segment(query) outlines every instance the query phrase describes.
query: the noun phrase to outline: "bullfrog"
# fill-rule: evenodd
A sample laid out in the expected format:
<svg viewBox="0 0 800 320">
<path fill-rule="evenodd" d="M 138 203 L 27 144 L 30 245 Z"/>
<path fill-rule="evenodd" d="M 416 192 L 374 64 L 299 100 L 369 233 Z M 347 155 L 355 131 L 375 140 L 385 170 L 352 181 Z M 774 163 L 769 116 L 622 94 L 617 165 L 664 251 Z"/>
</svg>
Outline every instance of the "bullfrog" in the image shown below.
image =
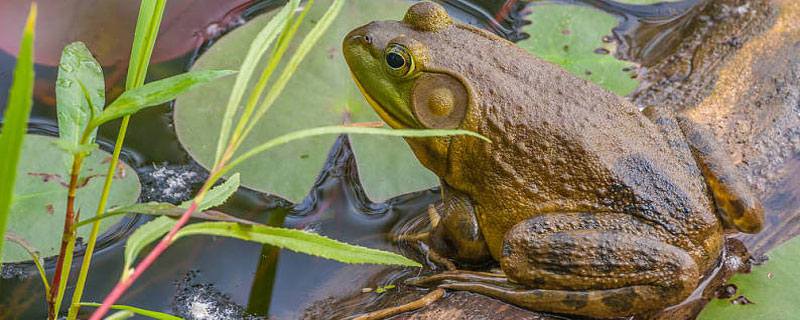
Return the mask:
<svg viewBox="0 0 800 320">
<path fill-rule="evenodd" d="M 440 4 L 422 2 L 412 5 L 401 21 L 375 21 L 353 30 L 343 40 L 343 54 L 358 87 L 379 116 L 392 128 L 417 129 L 462 129 L 477 132 L 492 142 L 465 136 L 405 138 L 419 162 L 441 179 L 441 197 L 427 241 L 431 250 L 465 267 L 411 280 L 414 285 L 468 291 L 493 297 L 530 310 L 600 318 L 619 317 L 646 313 L 680 303 L 694 291 L 704 277 L 719 264 L 725 235 L 734 232 L 757 233 L 763 225 L 763 208 L 708 130 L 680 113 L 665 108 L 649 107 L 641 111 L 629 101 L 532 55 L 507 40 L 486 31 L 454 21 Z M 467 271 L 468 266 L 497 262 L 501 272 Z"/>
</svg>

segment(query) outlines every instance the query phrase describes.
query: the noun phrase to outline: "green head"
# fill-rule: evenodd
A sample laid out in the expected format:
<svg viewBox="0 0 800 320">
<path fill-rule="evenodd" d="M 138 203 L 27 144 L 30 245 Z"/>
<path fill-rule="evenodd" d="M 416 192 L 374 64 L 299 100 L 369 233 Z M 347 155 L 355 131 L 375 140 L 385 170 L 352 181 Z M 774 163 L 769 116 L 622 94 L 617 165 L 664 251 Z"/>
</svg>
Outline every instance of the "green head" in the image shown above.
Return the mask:
<svg viewBox="0 0 800 320">
<path fill-rule="evenodd" d="M 458 128 L 465 117 L 470 99 L 468 87 L 459 75 L 442 68 L 433 58 L 430 51 L 439 49 L 443 42 L 448 42 L 447 33 L 454 25 L 452 20 L 440 5 L 428 2 L 422 2 L 414 5 L 408 10 L 403 21 L 383 21 L 373 22 L 354 30 L 347 35 L 343 44 L 345 57 L 355 81 L 366 98 L 384 121 L 394 128 L 426 128 L 449 129 Z"/>
</svg>

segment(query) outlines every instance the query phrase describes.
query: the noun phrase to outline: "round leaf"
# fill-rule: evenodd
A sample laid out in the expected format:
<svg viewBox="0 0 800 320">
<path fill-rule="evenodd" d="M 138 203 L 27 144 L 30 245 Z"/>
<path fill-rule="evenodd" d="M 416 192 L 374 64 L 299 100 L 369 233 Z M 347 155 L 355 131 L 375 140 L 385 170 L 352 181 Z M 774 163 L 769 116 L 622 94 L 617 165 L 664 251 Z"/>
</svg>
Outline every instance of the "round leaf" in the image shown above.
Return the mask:
<svg viewBox="0 0 800 320">
<path fill-rule="evenodd" d="M 26 136 L 22 152 L 22 159 L 17 169 L 17 178 L 8 229 L 24 239 L 40 252 L 40 257 L 50 257 L 58 254 L 64 222 L 69 174 L 60 161 L 65 151 L 55 145 L 56 138 L 30 134 Z M 77 190 L 76 208 L 84 218 L 94 215 L 99 199 L 110 155 L 100 150 L 96 150 L 84 161 L 82 175 L 86 183 Z M 132 204 L 137 201 L 140 189 L 138 178 L 133 170 L 122 163 L 116 172 L 109 199 L 109 207 Z M 3 249 L 3 262 L 17 262 L 30 260 L 28 253 L 18 246 L 10 244 Z M 107 230 L 120 220 L 121 216 L 102 219 L 101 230 Z M 77 236 L 87 238 L 91 228 L 80 228 Z"/>
<path fill-rule="evenodd" d="M 286 88 L 267 114 L 262 119 L 240 149 L 241 153 L 270 139 L 289 132 L 314 127 L 352 122 L 381 121 L 364 99 L 351 79 L 350 73 L 341 53 L 341 41 L 345 34 L 356 27 L 374 20 L 401 19 L 410 2 L 402 0 L 375 1 L 371 0 L 351 0 L 346 3 L 341 13 L 298 68 Z M 336 136 L 311 138 L 282 146 L 244 162 L 234 171 L 241 172 L 242 185 L 260 191 L 278 195 L 297 203 L 306 196 L 316 180 L 326 160 Z M 404 141 L 399 137 L 351 136 L 351 144 L 356 154 L 361 182 L 371 200 L 380 201 L 396 195 L 436 186 L 437 178 L 419 164 Z M 176 102 L 175 119 L 176 132 L 182 144 L 197 161 L 208 168 L 214 159 L 221 121 L 221 115 L 234 82 L 232 77 L 181 96 Z M 265 14 L 254 19 L 220 39 L 193 65 L 192 70 L 217 69 L 238 69 L 254 37 L 273 15 Z M 318 0 L 301 27 L 293 44 L 298 44 L 328 7 L 330 0 Z M 291 48 L 286 57 L 292 55 Z"/>
<path fill-rule="evenodd" d="M 579 77 L 589 80 L 619 95 L 625 96 L 635 90 L 639 83 L 630 71 L 635 65 L 631 62 L 619 60 L 614 57 L 616 46 L 615 42 L 603 41 L 604 37 L 610 37 L 613 29 L 619 22 L 615 16 L 595 8 L 584 6 L 555 3 L 531 5 L 531 14 L 525 18 L 533 23 L 523 28 L 531 37 L 517 44 L 540 58 L 558 65 Z"/>
<path fill-rule="evenodd" d="M 754 266 L 750 274 L 737 274 L 727 282 L 737 285 L 737 292 L 731 299 L 717 299 L 710 302 L 697 318 L 702 320 L 795 319 L 800 312 L 800 306 L 797 302 L 797 298 L 800 294 L 800 271 L 798 267 L 800 263 L 800 237 L 796 237 L 768 253 L 769 260 L 760 266 Z"/>
</svg>

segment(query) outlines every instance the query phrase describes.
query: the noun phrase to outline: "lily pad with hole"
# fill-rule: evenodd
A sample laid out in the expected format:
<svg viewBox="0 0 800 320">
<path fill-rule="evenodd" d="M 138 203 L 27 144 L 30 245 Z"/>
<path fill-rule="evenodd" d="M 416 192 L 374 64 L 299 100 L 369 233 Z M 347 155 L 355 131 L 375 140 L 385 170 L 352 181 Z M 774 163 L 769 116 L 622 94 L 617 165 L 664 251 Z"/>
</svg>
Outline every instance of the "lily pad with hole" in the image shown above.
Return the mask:
<svg viewBox="0 0 800 320">
<path fill-rule="evenodd" d="M 364 99 L 351 79 L 349 70 L 341 54 L 341 41 L 345 34 L 356 27 L 374 20 L 401 19 L 411 2 L 403 0 L 349 0 L 337 18 L 302 63 L 282 94 L 242 146 L 241 150 L 247 150 L 269 139 L 291 131 L 319 126 L 358 122 L 381 121 Z M 320 173 L 336 137 L 325 136 L 306 139 L 276 148 L 247 161 L 235 170 L 241 173 L 242 186 L 276 195 L 298 203 L 308 194 Z M 370 200 L 378 202 L 400 194 L 430 188 L 437 184 L 438 179 L 418 162 L 402 139 L 397 137 L 351 136 L 351 144 L 355 153 L 362 185 Z M 177 134 L 182 144 L 199 163 L 208 168 L 213 160 L 221 124 L 221 116 L 235 79 L 230 77 L 177 98 L 174 120 Z M 197 60 L 192 69 L 238 69 L 253 38 L 271 17 L 270 13 L 258 17 L 221 38 Z M 294 41 L 295 47 L 328 7 L 330 0 L 317 0 Z M 292 55 L 291 48 L 286 57 Z"/>
<path fill-rule="evenodd" d="M 629 94 L 639 85 L 639 81 L 633 78 L 634 63 L 617 59 L 614 55 L 618 44 L 612 40 L 612 29 L 619 24 L 617 17 L 590 6 L 555 3 L 545 3 L 530 5 L 531 14 L 524 18 L 532 23 L 522 29 L 529 34 L 530 38 L 519 42 L 518 45 L 544 60 L 557 64 L 579 77 L 589 80 L 621 96 Z"/>
<path fill-rule="evenodd" d="M 8 227 L 10 231 L 24 239 L 40 252 L 40 257 L 50 257 L 58 254 L 64 222 L 69 174 L 65 169 L 61 161 L 64 151 L 55 145 L 56 138 L 30 134 L 25 139 L 20 164 L 18 168 L 11 214 Z M 76 207 L 80 212 L 82 218 L 88 218 L 95 214 L 107 168 L 110 154 L 96 149 L 84 162 L 82 176 L 82 186 L 77 190 Z M 134 170 L 123 164 L 116 171 L 114 183 L 111 190 L 108 206 L 128 205 L 136 202 L 140 191 L 140 184 Z M 28 253 L 18 245 L 8 244 L 3 249 L 3 262 L 18 262 L 30 260 Z M 118 222 L 122 216 L 104 219 L 100 226 L 102 231 L 108 230 Z M 87 238 L 91 228 L 85 227 L 78 230 L 78 237 Z"/>
<path fill-rule="evenodd" d="M 784 244 L 772 250 L 767 254 L 768 260 L 762 265 L 753 267 L 750 274 L 737 274 L 727 282 L 737 287 L 737 292 L 731 297 L 727 299 L 715 299 L 708 304 L 697 318 L 701 320 L 738 320 L 761 319 L 796 319 L 800 313 L 800 305 L 796 302 L 800 294 L 800 250 L 800 237 L 795 237 Z"/>
</svg>

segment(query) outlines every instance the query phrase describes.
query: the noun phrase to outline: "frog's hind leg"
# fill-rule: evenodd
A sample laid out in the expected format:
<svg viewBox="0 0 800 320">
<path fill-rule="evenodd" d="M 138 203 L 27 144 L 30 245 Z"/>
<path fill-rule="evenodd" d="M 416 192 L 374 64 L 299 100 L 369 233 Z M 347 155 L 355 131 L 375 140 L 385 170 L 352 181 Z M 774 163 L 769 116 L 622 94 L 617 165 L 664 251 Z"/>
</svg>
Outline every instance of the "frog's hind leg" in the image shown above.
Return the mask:
<svg viewBox="0 0 800 320">
<path fill-rule="evenodd" d="M 627 316 L 664 308 L 681 302 L 694 290 L 700 278 L 697 265 L 686 251 L 656 238 L 660 232 L 626 214 L 601 213 L 594 214 L 564 213 L 538 216 L 519 223 L 506 234 L 502 252 L 501 266 L 506 276 L 462 271 L 450 272 L 412 280 L 412 284 L 475 292 L 500 299 L 531 310 L 596 317 L 610 317 Z"/>
<path fill-rule="evenodd" d="M 736 229 L 741 232 L 756 233 L 763 227 L 763 208 L 760 203 L 738 174 L 731 161 L 729 156 L 720 146 L 713 134 L 684 115 L 677 115 L 667 108 L 647 107 L 641 112 L 657 125 L 677 157 L 687 163 L 687 167 L 695 167 L 689 163 L 696 163 L 700 173 L 704 178 L 712 195 L 716 205 L 720 210 L 720 217 L 727 227 Z"/>
</svg>

